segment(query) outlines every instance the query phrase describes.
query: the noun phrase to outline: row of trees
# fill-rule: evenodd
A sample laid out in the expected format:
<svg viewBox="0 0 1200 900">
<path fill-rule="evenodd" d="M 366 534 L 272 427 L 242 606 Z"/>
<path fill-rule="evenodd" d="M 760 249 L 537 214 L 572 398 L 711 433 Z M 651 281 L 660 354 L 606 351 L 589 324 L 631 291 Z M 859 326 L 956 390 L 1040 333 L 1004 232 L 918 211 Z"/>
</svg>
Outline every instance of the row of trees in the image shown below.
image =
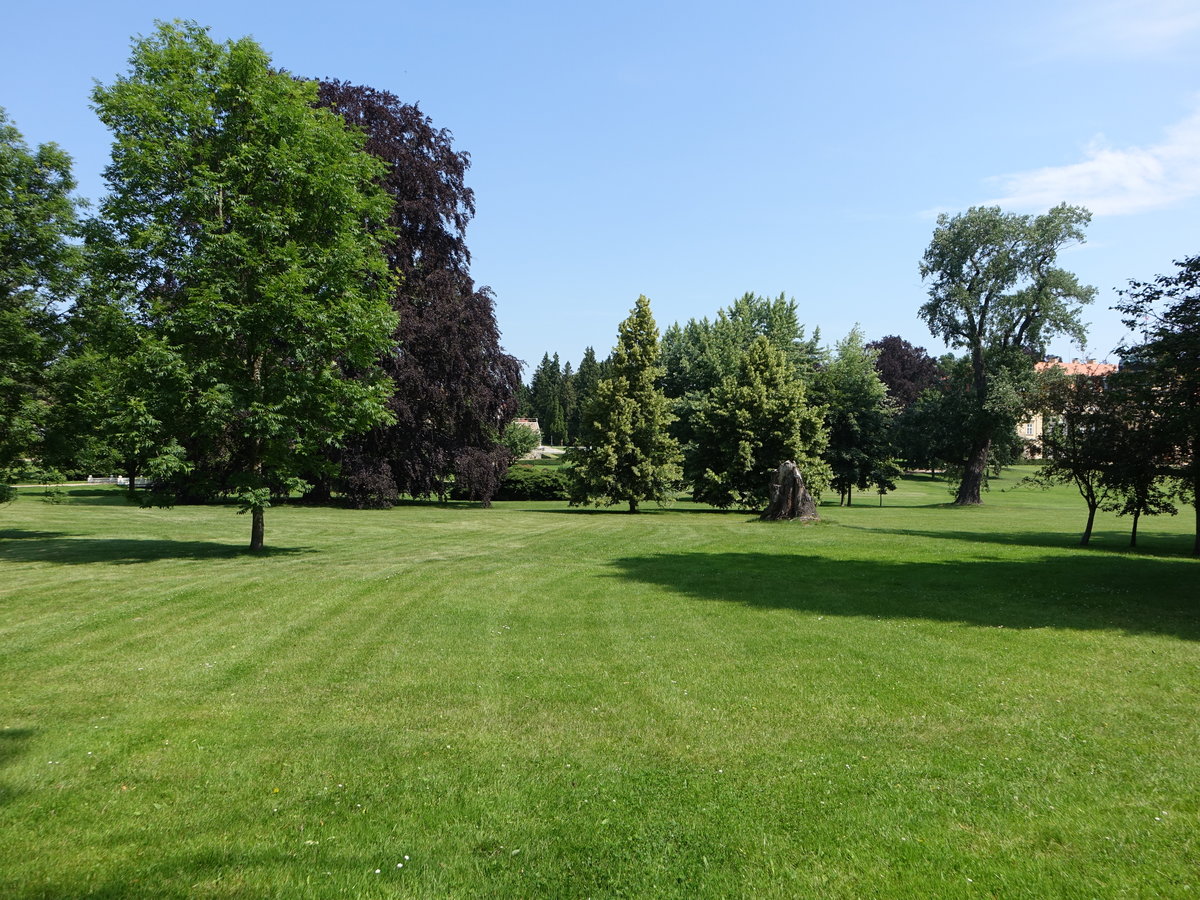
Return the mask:
<svg viewBox="0 0 1200 900">
<path fill-rule="evenodd" d="M 878 352 L 865 346 L 857 328 L 829 354 L 820 347 L 819 333 L 807 338 L 793 300 L 745 295 L 715 316 L 670 327 L 660 341 L 647 299 L 643 296 L 620 327 L 614 354 L 596 366 L 600 376 L 594 391 L 583 400 L 578 440 L 567 456 L 573 464 L 573 502 L 627 503 L 632 512 L 644 501 L 664 501 L 687 483 L 696 499 L 720 507 L 762 508 L 768 501 L 772 474 L 785 459 L 797 464 L 814 494 L 832 486 L 848 504 L 855 489 L 891 490 L 900 471 L 891 437 L 895 408 L 875 366 Z M 557 357 L 546 355 L 530 389 L 535 400 L 558 366 Z"/>
<path fill-rule="evenodd" d="M 1140 516 L 1176 512 L 1176 502 L 1192 503 L 1196 511 L 1195 555 L 1200 555 L 1200 255 L 1177 263 L 1177 271 L 1148 282 L 1133 282 L 1120 305 L 1128 327 L 1139 334 L 1140 341 L 1122 347 L 1122 370 L 1103 379 L 1085 376 L 1049 378 L 1043 381 L 1037 403 L 1047 416 L 1043 446 L 1046 463 L 1034 478 L 1041 483 L 1074 483 L 1089 510 L 1081 543 L 1088 545 L 1097 509 L 1106 509 L 1132 518 L 1130 545 L 1136 546 Z"/>
<path fill-rule="evenodd" d="M 552 383 L 584 411 L 577 437 L 575 502 L 630 503 L 663 498 L 686 483 L 697 499 L 718 506 L 765 506 L 770 474 L 783 459 L 795 460 L 816 492 L 831 486 L 847 504 L 856 489 L 874 488 L 881 496 L 893 487 L 901 465 L 948 469 L 956 480 L 958 505 L 979 504 L 989 470 L 1014 462 L 1026 448 L 1015 427 L 1036 411 L 1049 416 L 1041 481 L 1074 480 L 1089 504 L 1088 538 L 1093 514 L 1102 503 L 1135 519 L 1146 513 L 1173 511 L 1172 499 L 1198 502 L 1198 474 L 1197 291 L 1200 263 L 1187 259 L 1176 275 L 1132 285 L 1121 308 L 1144 342 L 1121 348 L 1127 364 L 1111 382 L 1070 383 L 1052 369 L 1039 379 L 1034 366 L 1052 336 L 1065 334 L 1083 343 L 1082 309 L 1096 293 L 1055 264 L 1059 250 L 1083 240 L 1088 211 L 1063 204 L 1040 216 L 1019 216 L 984 207 L 940 219 L 920 269 L 932 284 L 921 314 L 936 335 L 967 353 L 937 360 L 895 335 L 866 346 L 857 328 L 830 353 L 800 325 L 794 301 L 745 295 L 715 317 L 669 327 L 659 348 L 645 297 L 621 328 L 614 357 L 595 365 L 604 376 L 589 403 L 570 390 L 570 367 L 559 373 L 557 356 L 544 358 L 532 394 Z M 618 474 L 621 459 L 628 460 L 628 474 Z M 634 378 L 630 359 L 642 360 Z"/>
<path fill-rule="evenodd" d="M 296 79 L 273 68 L 267 55 L 252 39 L 218 43 L 195 23 L 174 23 L 135 43 L 128 74 L 93 92 L 94 107 L 115 136 L 105 196 L 95 216 L 80 222 L 66 155 L 51 145 L 30 152 L 12 126 L 0 118 L 4 226 L 0 231 L 0 322 L 8 344 L 0 368 L 0 466 L 29 455 L 71 468 L 112 469 L 154 478 L 157 502 L 233 495 L 252 519 L 251 547 L 263 546 L 264 512 L 275 498 L 299 491 L 322 497 L 339 488 L 356 506 L 387 505 L 400 494 L 443 495 L 453 480 L 486 502 L 509 460 L 497 437 L 514 411 L 521 366 L 500 348 L 490 291 L 473 285 L 463 232 L 475 208 L 463 177 L 470 160 L 416 108 L 372 88 Z"/>
<path fill-rule="evenodd" d="M 1096 293 L 1056 264 L 1058 251 L 1083 239 L 1088 211 L 1063 204 L 1040 216 L 1016 216 L 988 207 L 940 218 L 921 264 L 930 298 L 920 311 L 932 333 L 965 355 L 936 361 L 896 336 L 867 346 L 856 329 L 829 352 L 799 324 L 795 301 L 746 294 L 714 317 L 671 326 L 660 339 L 644 297 L 621 327 L 616 350 L 602 362 L 590 348 L 576 370 L 547 355 L 524 390 L 518 362 L 500 348 L 491 293 L 473 284 L 464 234 L 475 204 L 463 178 L 470 160 L 417 109 L 384 92 L 335 81 L 308 82 L 275 71 L 263 49 L 248 39 L 220 44 L 194 23 L 175 23 L 135 43 L 128 74 L 94 91 L 95 108 L 115 137 L 106 194 L 95 215 L 81 219 L 67 156 L 51 144 L 31 151 L 0 113 L 0 321 L 7 343 L 0 365 L 0 468 L 29 456 L 73 469 L 117 470 L 154 479 L 157 503 L 233 495 L 252 518 L 252 547 L 263 544 L 264 513 L 274 498 L 298 491 L 320 499 L 338 491 L 356 506 L 385 506 L 402 494 L 445 497 L 450 487 L 487 502 L 512 456 L 499 438 L 520 401 L 552 442 L 575 444 L 576 501 L 643 503 L 686 481 L 699 499 L 720 506 L 762 507 L 772 471 L 786 458 L 799 464 L 813 489 L 832 488 L 848 503 L 856 490 L 890 491 L 901 462 L 955 470 L 960 504 L 979 503 L 990 466 L 1006 461 L 1016 446 L 1014 427 L 1036 394 L 1032 363 L 1056 334 L 1082 340 L 1081 309 Z M 1122 386 L 1076 411 L 1122 402 L 1122 420 L 1154 449 L 1154 484 L 1163 497 L 1197 500 L 1195 259 L 1176 275 L 1130 286 L 1123 309 L 1144 340 L 1127 348 Z M 1168 504 L 1150 492 L 1129 509 L 1134 516 Z M 1083 397 L 1082 387 L 1043 397 Z M 1104 462 L 1112 491 L 1118 463 Z M 1075 414 L 1062 399 L 1058 421 Z M 1082 433 L 1106 434 L 1090 419 Z"/>
</svg>

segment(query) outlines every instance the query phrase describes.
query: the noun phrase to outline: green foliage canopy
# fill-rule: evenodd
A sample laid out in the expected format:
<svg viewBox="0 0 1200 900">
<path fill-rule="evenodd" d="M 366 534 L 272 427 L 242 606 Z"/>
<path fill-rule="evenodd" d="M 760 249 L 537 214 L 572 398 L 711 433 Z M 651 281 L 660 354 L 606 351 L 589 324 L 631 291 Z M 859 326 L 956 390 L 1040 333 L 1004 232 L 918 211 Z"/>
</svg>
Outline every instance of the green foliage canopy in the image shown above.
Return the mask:
<svg viewBox="0 0 1200 900">
<path fill-rule="evenodd" d="M 686 469 L 696 499 L 723 508 L 734 506 L 761 510 L 769 502 L 771 477 L 780 464 L 788 459 L 797 463 L 812 494 L 817 497 L 830 478 L 828 468 L 821 456 L 827 440 L 821 408 L 812 404 L 790 361 L 763 335 L 758 336 L 741 359 L 734 374 L 725 377 L 697 409 L 694 449 L 687 457 Z"/>
<path fill-rule="evenodd" d="M 185 381 L 171 387 L 179 415 L 175 439 L 190 452 L 224 456 L 243 509 L 253 514 L 251 547 L 263 546 L 263 512 L 274 492 L 297 486 L 297 473 L 319 467 L 325 447 L 384 420 L 387 388 L 375 360 L 388 349 L 396 321 L 387 301 L 392 284 L 380 247 L 390 203 L 376 183 L 382 166 L 361 150 L 362 141 L 331 111 L 315 108 L 316 87 L 273 70 L 268 55 L 250 38 L 218 44 L 199 25 L 188 23 L 160 24 L 151 36 L 135 41 L 128 74 L 94 90 L 95 109 L 114 135 L 112 161 L 104 173 L 110 189 L 91 234 L 96 274 L 116 289 L 111 301 L 127 306 L 131 316 L 177 358 Z"/>
<path fill-rule="evenodd" d="M 619 325 L 617 345 L 611 356 L 608 374 L 598 385 L 581 434 L 582 445 L 568 451 L 567 458 L 573 464 L 571 504 L 593 503 L 606 506 L 625 501 L 633 514 L 644 501 L 669 502 L 682 474 L 678 445 L 667 430 L 673 419 L 667 399 L 656 383 L 664 371 L 659 363 L 659 337 L 647 297 L 640 296 L 629 316 Z"/>
<path fill-rule="evenodd" d="M 1200 254 L 1177 262 L 1177 272 L 1159 276 L 1150 282 L 1131 282 L 1118 307 L 1125 316 L 1125 325 L 1142 333 L 1142 343 L 1122 348 L 1122 354 L 1131 369 L 1130 380 L 1141 381 L 1141 393 L 1160 413 L 1157 426 L 1158 439 L 1169 448 L 1165 461 L 1178 481 L 1181 495 L 1190 499 L 1195 509 L 1196 525 L 1194 553 L 1200 557 Z"/>
<path fill-rule="evenodd" d="M 0 108 L 0 337 L 4 344 L 0 356 L 0 469 L 20 457 L 32 454 L 39 443 L 46 415 L 49 366 L 61 349 L 62 337 L 57 305 L 71 299 L 78 284 L 81 251 L 72 239 L 78 236 L 77 203 L 70 195 L 74 187 L 70 158 L 54 144 L 44 144 L 31 151 L 18 130 Z"/>
<path fill-rule="evenodd" d="M 825 423 L 828 430 L 828 444 L 824 455 L 831 469 L 830 486 L 837 491 L 843 503 L 851 503 L 854 488 L 862 490 L 872 486 L 881 494 L 893 489 L 900 473 L 892 438 L 892 422 L 895 411 L 875 364 L 878 353 L 865 347 L 861 330 L 855 327 L 846 338 L 838 342 L 834 358 L 816 374 L 814 381 L 816 397 L 825 409 Z"/>
<path fill-rule="evenodd" d="M 1016 368 L 1029 367 L 1029 357 L 1043 355 L 1047 339 L 1064 333 L 1082 344 L 1085 332 L 1080 316 L 1082 306 L 1092 301 L 1096 289 L 1080 284 L 1075 276 L 1055 265 L 1058 252 L 1070 244 L 1082 242 L 1090 214 L 1086 209 L 1062 204 L 1039 216 L 1008 214 L 995 207 L 974 207 L 957 216 L 940 215 L 933 236 L 920 264 L 921 277 L 930 281 L 929 299 L 918 311 L 933 333 L 948 345 L 968 351 L 972 378 L 971 402 L 981 412 L 996 411 L 1004 390 L 992 396 L 997 376 Z M 1004 415 L 976 415 L 955 503 L 978 505 L 992 443 L 1003 432 L 1009 418 Z"/>
</svg>

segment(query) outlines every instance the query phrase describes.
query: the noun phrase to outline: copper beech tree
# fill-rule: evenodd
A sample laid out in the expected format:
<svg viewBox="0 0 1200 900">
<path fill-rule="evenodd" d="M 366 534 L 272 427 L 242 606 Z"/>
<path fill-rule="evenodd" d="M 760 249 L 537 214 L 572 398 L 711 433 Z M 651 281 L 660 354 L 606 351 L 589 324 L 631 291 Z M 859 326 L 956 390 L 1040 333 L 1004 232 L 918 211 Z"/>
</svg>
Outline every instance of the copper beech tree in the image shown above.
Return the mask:
<svg viewBox="0 0 1200 900">
<path fill-rule="evenodd" d="M 388 506 L 401 494 L 444 497 L 453 481 L 458 489 L 487 505 L 507 467 L 510 455 L 499 439 L 515 410 L 521 363 L 502 349 L 491 290 L 474 284 L 464 232 L 475 211 L 474 194 L 464 181 L 470 162 L 468 154 L 454 149 L 450 132 L 439 128 L 417 107 L 386 91 L 339 81 L 321 81 L 318 101 L 365 135 L 365 149 L 384 164 L 379 183 L 390 199 L 390 209 L 380 234 L 388 266 L 395 276 L 388 299 L 399 320 L 387 349 L 377 361 L 394 383 L 387 402 L 391 420 L 353 438 L 341 453 L 341 487 L 353 506 Z"/>
</svg>

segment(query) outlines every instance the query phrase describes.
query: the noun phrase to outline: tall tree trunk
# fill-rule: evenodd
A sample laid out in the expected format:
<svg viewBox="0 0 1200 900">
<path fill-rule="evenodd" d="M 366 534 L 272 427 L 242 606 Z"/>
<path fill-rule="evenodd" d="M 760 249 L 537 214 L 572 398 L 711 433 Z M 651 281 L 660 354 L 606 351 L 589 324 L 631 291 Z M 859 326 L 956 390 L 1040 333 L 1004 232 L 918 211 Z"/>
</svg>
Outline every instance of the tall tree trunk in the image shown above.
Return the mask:
<svg viewBox="0 0 1200 900">
<path fill-rule="evenodd" d="M 1088 508 L 1088 517 L 1086 527 L 1081 539 L 1081 546 L 1088 546 L 1091 538 L 1096 510 L 1096 505 L 1089 503 Z"/>
<path fill-rule="evenodd" d="M 265 516 L 263 508 L 256 506 L 251 510 L 252 526 L 250 545 L 250 551 L 258 551 L 262 550 L 264 546 L 265 526 Z"/>
<path fill-rule="evenodd" d="M 1135 509 L 1133 513 L 1131 535 L 1129 546 L 1132 548 L 1137 548 L 1137 538 L 1138 524 L 1140 516 L 1140 509 Z"/>
<path fill-rule="evenodd" d="M 987 439 L 977 441 L 973 446 L 965 467 L 955 500 L 955 505 L 978 505 L 982 503 L 981 495 L 982 487 L 986 474 L 991 441 Z"/>
</svg>

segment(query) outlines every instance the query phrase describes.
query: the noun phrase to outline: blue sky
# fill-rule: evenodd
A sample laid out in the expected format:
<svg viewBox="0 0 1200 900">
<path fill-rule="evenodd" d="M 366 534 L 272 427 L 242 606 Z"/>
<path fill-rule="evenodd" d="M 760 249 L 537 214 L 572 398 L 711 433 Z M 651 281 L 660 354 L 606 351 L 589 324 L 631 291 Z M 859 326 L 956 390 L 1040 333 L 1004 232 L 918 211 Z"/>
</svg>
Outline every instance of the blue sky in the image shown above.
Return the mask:
<svg viewBox="0 0 1200 900">
<path fill-rule="evenodd" d="M 937 353 L 943 350 L 916 315 L 926 296 L 917 269 L 938 214 L 989 202 L 1015 212 L 1040 212 L 1063 200 L 1094 211 L 1088 242 L 1059 260 L 1098 289 L 1086 355 L 1106 358 L 1125 332 L 1111 306 L 1118 286 L 1172 270 L 1172 260 L 1200 252 L 1200 0 L 1053 0 L 998 2 L 727 3 L 693 2 L 483 2 L 215 3 L 68 2 L 20 5 L 5 11 L 5 52 L 0 55 L 0 102 L 31 144 L 55 140 L 73 156 L 82 196 L 101 197 L 110 138 L 89 107 L 91 85 L 125 72 L 132 36 L 150 32 L 155 18 L 193 18 L 221 39 L 252 34 L 284 69 L 371 85 L 417 103 L 471 155 L 478 214 L 468 232 L 476 282 L 493 286 L 505 347 L 533 367 L 548 350 L 576 363 L 589 343 L 603 356 L 639 293 L 650 297 L 659 326 L 713 314 L 745 291 L 795 297 L 804 322 L 830 344 L 859 322 L 869 339 L 896 333 Z M 1051 348 L 1069 358 L 1083 353 L 1061 340 Z"/>
</svg>

